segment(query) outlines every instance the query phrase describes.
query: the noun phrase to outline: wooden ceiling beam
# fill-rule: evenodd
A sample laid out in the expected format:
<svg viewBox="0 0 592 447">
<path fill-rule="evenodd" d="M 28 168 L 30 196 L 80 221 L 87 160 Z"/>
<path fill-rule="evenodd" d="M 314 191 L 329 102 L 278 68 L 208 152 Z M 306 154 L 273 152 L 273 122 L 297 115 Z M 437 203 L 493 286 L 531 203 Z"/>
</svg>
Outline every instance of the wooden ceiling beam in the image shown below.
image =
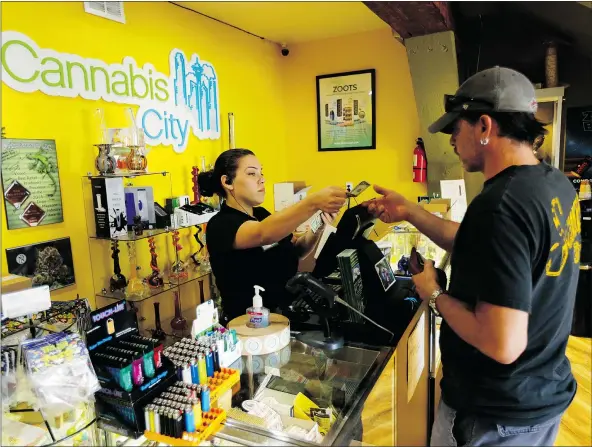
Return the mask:
<svg viewBox="0 0 592 447">
<path fill-rule="evenodd" d="M 365 1 L 364 4 L 386 23 L 404 39 L 411 37 L 415 37 L 444 31 L 453 30 L 452 16 L 448 2 L 442 1 Z"/>
</svg>

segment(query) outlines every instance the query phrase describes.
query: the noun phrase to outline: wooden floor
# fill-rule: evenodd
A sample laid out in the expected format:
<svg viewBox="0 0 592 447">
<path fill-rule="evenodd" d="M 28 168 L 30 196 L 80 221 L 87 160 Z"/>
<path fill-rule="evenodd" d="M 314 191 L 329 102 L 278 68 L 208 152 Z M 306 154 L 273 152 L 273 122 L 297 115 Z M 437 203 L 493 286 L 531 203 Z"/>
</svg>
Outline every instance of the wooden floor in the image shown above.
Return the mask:
<svg viewBox="0 0 592 447">
<path fill-rule="evenodd" d="M 592 446 L 592 396 L 591 392 L 592 376 L 591 371 L 592 365 L 591 361 L 592 351 L 592 339 L 588 338 L 570 337 L 567 350 L 567 355 L 570 360 L 573 373 L 578 383 L 578 390 L 575 398 L 562 419 L 560 430 L 555 445 L 558 446 Z"/>
<path fill-rule="evenodd" d="M 591 359 L 592 355 L 592 340 L 588 338 L 570 337 L 567 350 L 567 355 L 570 360 L 573 372 L 578 384 L 578 390 L 575 398 L 563 417 L 555 446 L 592 446 L 592 375 L 591 371 L 592 367 Z M 364 427 L 364 441 L 372 445 L 393 445 L 393 429 L 404 429 L 404 427 L 393 425 L 393 419 L 389 416 L 392 409 L 393 401 L 392 397 L 394 384 L 393 375 L 390 371 L 394 368 L 391 363 L 385 370 L 379 382 L 367 400 L 362 416 Z"/>
</svg>

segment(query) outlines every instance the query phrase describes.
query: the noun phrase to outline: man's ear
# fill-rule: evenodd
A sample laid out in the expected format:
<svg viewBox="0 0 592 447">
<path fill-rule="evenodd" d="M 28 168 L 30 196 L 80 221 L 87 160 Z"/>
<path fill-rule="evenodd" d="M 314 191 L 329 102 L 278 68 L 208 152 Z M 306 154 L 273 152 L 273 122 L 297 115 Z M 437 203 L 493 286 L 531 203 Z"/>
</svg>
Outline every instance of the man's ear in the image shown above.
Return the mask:
<svg viewBox="0 0 592 447">
<path fill-rule="evenodd" d="M 480 138 L 488 141 L 493 133 L 494 122 L 490 116 L 486 115 L 482 115 L 479 120 L 477 124 L 479 128 Z"/>
</svg>

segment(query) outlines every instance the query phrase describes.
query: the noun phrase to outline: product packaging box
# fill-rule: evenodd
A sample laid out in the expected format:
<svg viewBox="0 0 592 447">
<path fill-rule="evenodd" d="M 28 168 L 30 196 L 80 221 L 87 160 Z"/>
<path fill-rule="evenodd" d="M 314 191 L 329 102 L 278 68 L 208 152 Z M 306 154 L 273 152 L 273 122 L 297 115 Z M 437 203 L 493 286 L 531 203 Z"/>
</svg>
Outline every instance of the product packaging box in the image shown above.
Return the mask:
<svg viewBox="0 0 592 447">
<path fill-rule="evenodd" d="M 126 212 L 125 195 L 122 179 L 116 178 L 93 178 L 91 181 L 93 196 L 93 203 L 96 231 L 96 237 L 113 238 L 127 234 L 127 228 L 128 220 Z"/>
<path fill-rule="evenodd" d="M 90 315 L 93 327 L 86 332 L 87 345 L 94 368 L 102 388 L 95 394 L 97 415 L 100 426 L 107 427 L 118 433 L 136 438 L 144 432 L 144 407 L 149 403 L 169 385 L 177 379 L 175 368 L 169 360 L 161 355 L 163 347 L 155 339 L 151 345 L 146 336 L 146 341 L 138 340 L 139 332 L 136 313 L 127 309 L 126 301 L 123 300 L 93 311 Z M 135 356 L 132 365 L 114 366 L 109 356 L 123 357 L 131 354 Z M 121 386 L 121 378 L 129 374 L 134 377 L 126 382 L 130 386 L 125 389 Z M 148 346 L 143 350 L 137 347 L 142 345 Z M 123 349 L 129 352 L 124 354 Z M 110 348 L 116 348 L 115 352 Z M 147 364 L 150 368 L 149 374 Z M 122 372 L 129 369 L 127 373 Z"/>
<path fill-rule="evenodd" d="M 153 194 L 153 188 L 149 186 L 147 187 L 124 187 L 128 230 L 132 230 L 135 216 L 137 215 L 141 216 L 141 219 L 144 229 L 151 229 L 155 227 L 156 221 L 155 208 Z"/>
<path fill-rule="evenodd" d="M 437 214 L 438 216 L 451 221 L 451 199 L 431 199 L 429 203 L 424 202 L 420 202 L 420 205 L 427 211 L 433 214 Z"/>
<path fill-rule="evenodd" d="M 27 277 L 16 275 L 8 275 L 2 277 L 1 286 L 0 284 L 2 294 L 7 293 L 19 291 L 25 289 L 32 287 L 32 279 Z"/>
<path fill-rule="evenodd" d="M 157 202 L 154 202 L 155 218 L 156 223 L 155 227 L 159 229 L 163 229 L 171 226 L 171 217 L 170 213 Z"/>
<path fill-rule="evenodd" d="M 182 196 L 175 197 L 169 198 L 167 198 L 165 204 L 165 208 L 168 213 L 172 215 L 176 209 L 180 207 L 185 205 L 189 205 L 190 201 L 189 197 L 188 195 L 184 195 Z"/>
<path fill-rule="evenodd" d="M 296 181 L 292 182 L 274 183 L 274 206 L 276 212 L 281 210 L 304 199 L 311 188 L 311 186 L 307 187 L 305 181 Z"/>
</svg>

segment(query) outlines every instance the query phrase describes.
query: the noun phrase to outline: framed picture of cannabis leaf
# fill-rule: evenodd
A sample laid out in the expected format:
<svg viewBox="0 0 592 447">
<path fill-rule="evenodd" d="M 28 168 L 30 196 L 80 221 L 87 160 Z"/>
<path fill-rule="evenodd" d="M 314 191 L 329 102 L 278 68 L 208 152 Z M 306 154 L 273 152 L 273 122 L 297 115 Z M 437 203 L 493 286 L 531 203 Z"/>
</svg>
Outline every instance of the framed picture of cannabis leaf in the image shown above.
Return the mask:
<svg viewBox="0 0 592 447">
<path fill-rule="evenodd" d="M 55 140 L 1 138 L 1 175 L 7 226 L 9 230 L 33 227 L 63 222 L 63 211 Z"/>
</svg>

